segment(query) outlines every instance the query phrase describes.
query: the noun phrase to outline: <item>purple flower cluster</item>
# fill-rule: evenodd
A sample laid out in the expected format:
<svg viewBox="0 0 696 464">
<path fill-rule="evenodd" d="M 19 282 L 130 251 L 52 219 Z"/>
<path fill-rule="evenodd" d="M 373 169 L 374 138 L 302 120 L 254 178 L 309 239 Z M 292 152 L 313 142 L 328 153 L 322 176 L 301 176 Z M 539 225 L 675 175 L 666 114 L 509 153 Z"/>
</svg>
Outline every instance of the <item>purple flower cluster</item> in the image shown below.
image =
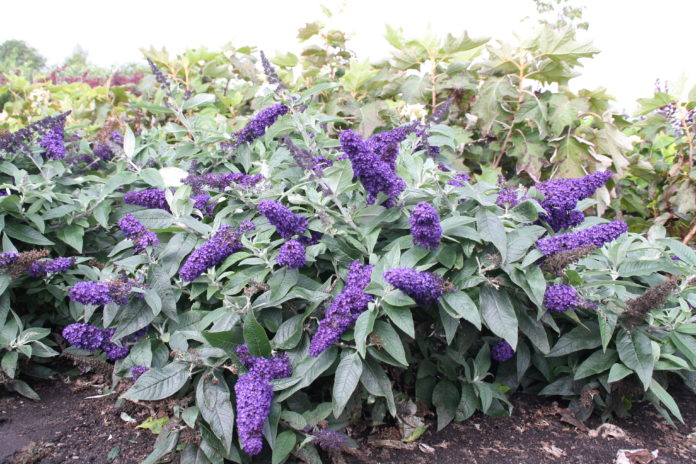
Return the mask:
<svg viewBox="0 0 696 464">
<path fill-rule="evenodd" d="M 48 275 L 67 271 L 69 269 L 75 264 L 75 259 L 71 257 L 72 258 L 59 257 L 59 258 L 33 262 L 28 270 L 28 274 L 33 277 L 43 277 Z"/>
<path fill-rule="evenodd" d="M 19 253 L 12 251 L 0 253 L 0 267 L 4 268 L 13 264 L 18 260 L 20 256 Z"/>
<path fill-rule="evenodd" d="M 496 201 L 496 205 L 503 207 L 513 207 L 518 205 L 519 201 L 517 197 L 517 189 L 501 189 L 498 193 Z"/>
<path fill-rule="evenodd" d="M 273 397 L 273 391 L 270 380 L 289 377 L 293 372 L 287 355 L 283 354 L 272 356 L 271 358 L 255 357 L 250 356 L 247 346 L 243 345 L 237 348 L 237 354 L 241 362 L 249 369 L 247 373 L 239 377 L 235 385 L 237 417 L 237 429 L 242 445 L 243 450 L 250 455 L 256 455 L 260 453 L 263 447 L 263 427 L 269 415 Z"/>
<path fill-rule="evenodd" d="M 457 187 L 462 187 L 465 185 L 462 183 L 470 181 L 470 176 L 466 173 L 462 172 L 460 173 L 456 173 L 453 178 L 447 182 L 447 185 L 451 185 Z"/>
<path fill-rule="evenodd" d="M 278 103 L 262 110 L 241 130 L 232 134 L 233 140 L 231 147 L 236 147 L 246 142 L 250 142 L 264 135 L 268 127 L 274 124 L 279 117 L 288 113 L 289 109 L 286 105 Z"/>
<path fill-rule="evenodd" d="M 259 213 L 266 217 L 271 224 L 275 226 L 277 231 L 283 238 L 287 238 L 304 233 L 307 227 L 307 219 L 303 216 L 292 213 L 291 210 L 280 203 L 269 200 L 261 200 L 258 205 L 258 209 Z"/>
<path fill-rule="evenodd" d="M 351 263 L 343 291 L 334 300 L 321 321 L 317 331 L 310 341 L 309 354 L 314 357 L 318 356 L 336 342 L 340 337 L 357 319 L 367 308 L 369 303 L 373 300 L 373 296 L 364 292 L 365 287 L 370 283 L 373 266 L 369 265 L 364 265 L 357 261 Z"/>
<path fill-rule="evenodd" d="M 394 174 L 396 174 L 396 161 L 399 154 L 400 144 L 410 134 L 417 130 L 417 123 L 396 128 L 373 135 L 364 142 L 367 148 L 377 155 L 380 159 L 388 165 Z"/>
<path fill-rule="evenodd" d="M 513 357 L 515 353 L 513 349 L 509 343 L 504 340 L 499 340 L 491 349 L 491 357 L 494 361 L 499 362 L 503 362 L 507 361 Z"/>
<path fill-rule="evenodd" d="M 544 195 L 544 200 L 540 202 L 546 212 L 539 215 L 540 220 L 546 222 L 556 232 L 577 226 L 584 221 L 584 216 L 581 212 L 574 209 L 579 201 L 593 195 L 597 189 L 606 183 L 613 175 L 610 171 L 600 171 L 580 178 L 562 178 L 536 183 L 535 187 Z"/>
<path fill-rule="evenodd" d="M 66 341 L 78 348 L 92 352 L 101 349 L 106 355 L 108 359 L 115 360 L 125 358 L 129 353 L 129 347 L 125 345 L 126 339 L 120 339 L 121 346 L 111 341 L 116 329 L 111 328 L 107 329 L 101 329 L 95 326 L 83 323 L 74 323 L 67 326 L 63 329 L 62 334 Z M 133 334 L 130 338 L 136 340 L 146 332 L 147 327 Z"/>
<path fill-rule="evenodd" d="M 554 236 L 542 238 L 537 241 L 537 246 L 542 253 L 547 256 L 588 246 L 593 245 L 598 248 L 609 242 L 613 241 L 628 230 L 627 224 L 622 221 L 613 221 L 609 223 L 597 225 L 574 232 L 568 232 Z"/>
<path fill-rule="evenodd" d="M 293 269 L 298 269 L 306 265 L 305 246 L 298 240 L 293 239 L 286 242 L 280 247 L 278 255 L 276 259 L 276 264 Z"/>
<path fill-rule="evenodd" d="M 269 84 L 279 86 L 276 88 L 285 88 L 280 79 L 277 73 L 266 56 L 263 51 L 260 51 L 260 55 L 263 69 L 266 76 Z"/>
<path fill-rule="evenodd" d="M 557 285 L 548 285 L 544 295 L 543 304 L 549 310 L 559 312 L 563 312 L 574 309 L 582 304 L 582 303 L 575 289 L 567 285 L 561 284 Z"/>
<path fill-rule="evenodd" d="M 45 149 L 45 156 L 51 159 L 65 159 L 64 130 L 65 118 L 56 123 L 46 135 L 42 139 L 39 143 L 40 146 Z"/>
<path fill-rule="evenodd" d="M 108 143 L 98 143 L 96 147 L 93 150 L 94 155 L 101 159 L 105 161 L 110 161 L 114 157 L 114 153 Z M 119 132 L 113 131 L 110 136 L 109 139 L 110 142 L 122 147 L 123 145 L 123 138 Z"/>
<path fill-rule="evenodd" d="M 415 300 L 418 305 L 425 306 L 438 300 L 445 291 L 453 291 L 452 285 L 441 277 L 433 273 L 417 271 L 411 268 L 393 268 L 384 272 L 384 278 L 390 284 L 408 295 Z"/>
<path fill-rule="evenodd" d="M 263 175 L 259 174 L 254 175 L 239 173 L 210 173 L 201 175 L 190 175 L 182 180 L 183 183 L 192 187 L 192 191 L 194 195 L 198 195 L 202 193 L 205 187 L 221 192 L 234 184 L 246 188 L 254 187 L 258 183 L 265 179 Z"/>
<path fill-rule="evenodd" d="M 133 381 L 137 381 L 141 375 L 150 370 L 148 369 L 150 368 L 143 366 L 139 365 L 135 365 L 137 366 L 132 367 L 130 373 L 131 374 L 131 378 Z"/>
<path fill-rule="evenodd" d="M 151 209 L 161 209 L 167 211 L 171 211 L 166 200 L 166 195 L 164 190 L 158 189 L 146 189 L 146 190 L 127 192 L 123 198 L 124 202 L 128 204 L 140 206 Z"/>
<path fill-rule="evenodd" d="M 419 202 L 413 210 L 410 219 L 410 230 L 414 244 L 421 247 L 431 250 L 435 250 L 439 245 L 442 233 L 442 229 L 440 223 L 440 219 L 437 211 L 433 206 L 426 202 Z"/>
<path fill-rule="evenodd" d="M 198 195 L 193 195 L 190 197 L 194 202 L 194 208 L 198 209 L 205 216 L 213 217 L 213 211 L 217 203 L 211 203 L 211 199 L 210 195 L 206 194 L 200 194 Z"/>
<path fill-rule="evenodd" d="M 243 233 L 255 229 L 254 225 L 250 221 L 246 220 L 240 224 L 238 230 L 229 225 L 222 226 L 209 240 L 205 242 L 189 256 L 184 264 L 179 271 L 180 277 L 185 281 L 193 281 L 210 268 L 219 265 L 226 258 L 233 253 L 240 250 L 242 246 L 240 239 Z"/>
<path fill-rule="evenodd" d="M 90 351 L 95 351 L 101 348 L 104 343 L 105 337 L 103 330 L 97 327 L 83 323 L 74 323 L 65 327 L 62 332 L 62 335 L 64 339 L 77 348 Z"/>
<path fill-rule="evenodd" d="M 346 130 L 340 133 L 340 141 L 342 148 L 352 164 L 354 175 L 358 178 L 368 194 L 367 204 L 370 205 L 374 203 L 379 193 L 382 192 L 390 198 L 383 205 L 388 208 L 394 205 L 395 200 L 406 187 L 405 181 L 397 176 L 393 165 L 381 158 L 370 146 L 351 130 Z"/>
<path fill-rule="evenodd" d="M 66 118 L 70 113 L 70 111 L 54 116 L 48 116 L 25 127 L 15 132 L 6 135 L 0 138 L 0 152 L 16 153 L 20 152 L 24 153 L 29 152 L 30 148 L 29 142 L 36 136 L 42 136 L 42 137 L 59 125 L 64 128 Z"/>
<path fill-rule="evenodd" d="M 136 253 L 139 253 L 145 250 L 147 246 L 155 247 L 159 245 L 159 240 L 156 234 L 144 227 L 144 226 L 133 214 L 128 214 L 119 221 L 118 225 L 123 232 L 126 238 L 132 240 L 135 246 L 134 248 Z"/>
<path fill-rule="evenodd" d="M 86 305 L 93 305 L 98 306 L 107 304 L 113 302 L 120 305 L 127 304 L 130 298 L 132 288 L 137 284 L 134 280 L 123 277 L 115 280 L 104 282 L 85 281 L 77 283 L 71 287 L 68 293 L 69 299 Z"/>
<path fill-rule="evenodd" d="M 345 443 L 347 438 L 345 435 L 335 431 L 326 429 L 318 429 L 312 434 L 315 438 L 315 440 L 320 447 L 325 450 L 331 450 L 341 448 Z"/>
</svg>

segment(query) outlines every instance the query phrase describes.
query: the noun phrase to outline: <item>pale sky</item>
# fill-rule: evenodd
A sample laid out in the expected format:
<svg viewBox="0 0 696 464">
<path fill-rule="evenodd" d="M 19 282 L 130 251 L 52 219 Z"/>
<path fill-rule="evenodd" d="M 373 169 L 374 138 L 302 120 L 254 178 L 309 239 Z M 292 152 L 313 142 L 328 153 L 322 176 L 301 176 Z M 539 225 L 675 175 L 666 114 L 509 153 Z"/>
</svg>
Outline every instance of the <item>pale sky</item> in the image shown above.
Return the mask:
<svg viewBox="0 0 696 464">
<path fill-rule="evenodd" d="M 319 20 L 352 34 L 350 46 L 360 58 L 379 59 L 387 56 L 390 47 L 383 37 L 385 24 L 403 28 L 408 36 L 418 36 L 429 27 L 443 35 L 449 32 L 458 35 L 465 29 L 473 36 L 489 36 L 495 39 L 509 39 L 514 31 L 525 32 L 536 22 L 522 19 L 536 14 L 533 0 L 349 0 L 342 8 L 340 0 L 266 0 L 262 1 L 218 0 L 126 0 L 112 1 L 76 0 L 23 2 L 3 0 L 3 19 L 0 40 L 21 39 L 35 47 L 53 64 L 59 63 L 79 45 L 88 51 L 90 61 L 104 65 L 143 60 L 138 48 L 153 45 L 175 52 L 204 45 L 211 49 L 231 41 L 235 46 L 256 45 L 272 56 L 275 52 L 298 51 L 302 47 L 296 39 L 297 29 L 305 23 Z M 571 84 L 573 88 L 605 86 L 616 97 L 620 108 L 634 109 L 636 98 L 651 96 L 656 77 L 676 83 L 681 75 L 688 76 L 690 85 L 696 84 L 696 62 L 693 51 L 694 35 L 693 20 L 696 16 L 696 0 L 574 0 L 575 5 L 586 5 L 585 18 L 591 25 L 586 35 L 602 53 L 585 64 L 584 75 Z M 336 14 L 328 21 L 321 12 L 320 4 L 326 5 Z"/>
</svg>

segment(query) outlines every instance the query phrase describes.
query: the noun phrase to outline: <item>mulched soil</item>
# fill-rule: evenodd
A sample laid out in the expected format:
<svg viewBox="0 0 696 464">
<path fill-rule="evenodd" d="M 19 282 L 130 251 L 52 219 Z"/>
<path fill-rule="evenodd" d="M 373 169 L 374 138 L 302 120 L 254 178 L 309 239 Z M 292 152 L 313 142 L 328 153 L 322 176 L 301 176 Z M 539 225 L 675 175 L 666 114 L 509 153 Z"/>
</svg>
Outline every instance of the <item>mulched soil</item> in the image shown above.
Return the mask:
<svg viewBox="0 0 696 464">
<path fill-rule="evenodd" d="M 635 405 L 630 417 L 614 420 L 612 424 L 603 425 L 597 416 L 583 424 L 570 425 L 573 421 L 553 400 L 520 394 L 514 395 L 511 400 L 514 405 L 512 417 L 494 418 L 476 414 L 462 424 L 453 424 L 438 432 L 430 430 L 423 435 L 417 444 L 402 444 L 398 441 L 381 441 L 381 446 L 374 446 L 375 440 L 368 436 L 360 448 L 364 454 L 345 460 L 350 463 L 393 464 L 401 463 L 418 464 L 526 464 L 549 463 L 608 464 L 614 462 L 618 451 L 643 449 L 657 452 L 658 458 L 652 457 L 645 451 L 636 455 L 629 464 L 657 464 L 696 463 L 696 396 L 681 384 L 670 390 L 679 405 L 685 422 L 674 427 L 668 424 L 650 404 Z M 412 447 L 413 449 L 393 449 L 383 444 Z M 380 430 L 373 433 L 384 436 L 386 430 Z"/>
<path fill-rule="evenodd" d="M 616 420 L 610 425 L 603 425 L 595 416 L 584 425 L 575 421 L 556 403 L 549 399 L 520 394 L 514 395 L 511 400 L 515 407 L 510 418 L 494 418 L 478 414 L 461 424 L 453 424 L 438 433 L 431 429 L 415 443 L 402 443 L 397 429 L 387 427 L 366 430 L 367 436 L 357 441 L 360 445 L 357 451 L 335 455 L 325 461 L 337 464 L 456 464 L 512 464 L 561 463 L 604 464 L 613 463 L 619 449 L 658 451 L 658 458 L 652 458 L 645 452 L 628 462 L 632 464 L 696 463 L 696 403 L 694 394 L 681 385 L 670 390 L 681 408 L 685 423 L 672 428 L 648 403 L 635 406 L 630 417 Z M 100 393 L 90 378 L 79 378 L 70 382 L 59 380 L 34 387 L 43 399 L 40 403 L 14 396 L 0 397 L 0 464 L 112 463 L 117 464 L 137 464 L 145 458 L 152 448 L 155 435 L 121 419 L 123 410 L 114 407 L 115 395 L 90 399 L 86 398 Z M 154 411 L 130 406 L 126 413 L 140 423 Z M 110 453 L 116 457 L 108 461 Z"/>
<path fill-rule="evenodd" d="M 114 407 L 115 395 L 98 398 L 86 399 L 90 396 L 98 395 L 99 391 L 85 380 L 79 379 L 69 384 L 59 380 L 34 387 L 42 400 L 37 402 L 16 396 L 6 396 L 0 399 L 0 462 L 4 464 L 30 464 L 89 463 L 138 464 L 149 454 L 156 436 L 147 430 L 135 428 L 135 424 L 121 420 L 121 411 Z M 129 410 L 130 415 L 140 422 L 148 415 L 144 412 L 139 415 Z M 110 452 L 114 459 L 109 461 Z"/>
</svg>

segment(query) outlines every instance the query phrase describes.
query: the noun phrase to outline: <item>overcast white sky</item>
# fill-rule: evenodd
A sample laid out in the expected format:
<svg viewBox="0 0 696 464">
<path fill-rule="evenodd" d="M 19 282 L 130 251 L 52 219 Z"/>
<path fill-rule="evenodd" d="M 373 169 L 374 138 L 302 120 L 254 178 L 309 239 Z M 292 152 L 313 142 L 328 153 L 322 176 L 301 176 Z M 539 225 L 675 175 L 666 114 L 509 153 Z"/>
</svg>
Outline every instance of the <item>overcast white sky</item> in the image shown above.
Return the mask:
<svg viewBox="0 0 696 464">
<path fill-rule="evenodd" d="M 339 10 L 340 0 L 245 0 L 121 0 L 117 1 L 71 0 L 4 1 L 0 40 L 22 39 L 34 46 L 53 63 L 59 63 L 79 44 L 88 51 L 91 62 L 103 65 L 143 60 L 138 48 L 153 45 L 175 52 L 203 45 L 213 48 L 231 41 L 235 45 L 257 45 L 269 53 L 298 50 L 297 29 L 305 23 L 324 18 L 319 5 L 324 4 L 335 12 Z M 651 95 L 656 77 L 677 82 L 681 74 L 688 76 L 690 85 L 696 82 L 693 21 L 696 16 L 696 0 L 575 0 L 574 4 L 586 6 L 585 17 L 591 24 L 587 35 L 602 52 L 596 59 L 587 61 L 584 75 L 575 82 L 574 88 L 605 86 L 619 100 L 618 107 L 633 109 L 637 98 Z M 390 47 L 383 38 L 385 24 L 403 27 L 409 36 L 417 36 L 429 26 L 442 33 L 468 31 L 472 35 L 508 39 L 513 31 L 525 31 L 535 21 L 520 22 L 523 18 L 536 15 L 533 0 L 351 0 L 328 23 L 352 34 L 351 48 L 361 57 L 378 59 L 387 55 Z"/>
</svg>

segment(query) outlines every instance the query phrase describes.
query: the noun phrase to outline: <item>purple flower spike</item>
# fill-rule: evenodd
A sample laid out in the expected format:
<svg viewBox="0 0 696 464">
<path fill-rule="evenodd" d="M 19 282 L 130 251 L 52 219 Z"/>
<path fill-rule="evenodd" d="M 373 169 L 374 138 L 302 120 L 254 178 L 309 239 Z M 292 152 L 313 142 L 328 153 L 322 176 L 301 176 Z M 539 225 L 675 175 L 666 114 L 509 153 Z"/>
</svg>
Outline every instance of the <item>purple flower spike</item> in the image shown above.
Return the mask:
<svg viewBox="0 0 696 464">
<path fill-rule="evenodd" d="M 319 429 L 312 434 L 316 439 L 316 441 L 322 449 L 327 450 L 331 450 L 341 448 L 345 444 L 347 436 L 338 432 L 326 429 Z"/>
<path fill-rule="evenodd" d="M 454 178 L 448 181 L 447 184 L 450 185 L 457 187 L 462 187 L 464 186 L 464 182 L 466 182 L 470 181 L 470 177 L 469 174 L 465 173 L 458 173 L 454 175 Z"/>
<path fill-rule="evenodd" d="M 503 189 L 498 192 L 498 196 L 496 200 L 496 205 L 503 207 L 513 207 L 518 205 L 519 201 L 517 198 L 517 189 Z"/>
<path fill-rule="evenodd" d="M 373 266 L 364 265 L 357 261 L 351 264 L 343 291 L 334 300 L 321 321 L 317 331 L 310 341 L 309 354 L 314 357 L 318 356 L 332 345 L 339 340 L 340 336 L 348 329 L 367 308 L 369 303 L 373 300 L 373 296 L 363 292 L 365 288 L 370 282 Z"/>
<path fill-rule="evenodd" d="M 574 232 L 569 232 L 554 236 L 543 238 L 537 241 L 537 246 L 542 253 L 547 256 L 556 254 L 562 252 L 570 251 L 591 245 L 599 247 L 614 240 L 627 231 L 628 227 L 626 223 L 622 221 L 615 221 L 605 224 L 600 224 Z"/>
<path fill-rule="evenodd" d="M 453 291 L 452 285 L 439 276 L 428 272 L 423 272 L 408 268 L 393 268 L 384 272 L 384 277 L 387 282 L 405 293 L 415 300 L 421 306 L 425 306 L 438 300 L 445 291 Z"/>
<path fill-rule="evenodd" d="M 39 143 L 40 146 L 45 149 L 45 156 L 51 159 L 65 159 L 64 130 L 65 119 L 63 119 L 53 127 L 42 139 Z"/>
<path fill-rule="evenodd" d="M 302 267 L 306 264 L 305 249 L 304 245 L 300 241 L 292 239 L 288 241 L 281 246 L 276 260 L 276 264 L 293 269 L 298 269 Z"/>
<path fill-rule="evenodd" d="M 10 252 L 6 252 L 0 253 L 0 267 L 6 267 L 11 265 L 16 262 L 19 258 L 19 253 L 12 251 L 8 251 Z"/>
<path fill-rule="evenodd" d="M 86 282 L 78 282 L 70 289 L 68 295 L 71 300 L 87 305 L 93 305 L 97 306 L 107 304 L 112 302 L 108 283 L 104 282 L 94 282 L 88 281 Z"/>
<path fill-rule="evenodd" d="M 130 372 L 131 374 L 131 378 L 133 381 L 137 381 L 140 376 L 146 372 L 149 371 L 149 368 L 144 366 L 138 365 L 137 365 L 132 368 Z"/>
<path fill-rule="evenodd" d="M 351 130 L 342 131 L 339 138 L 343 150 L 351 162 L 354 174 L 358 178 L 368 194 L 367 202 L 368 206 L 374 203 L 379 193 L 383 193 L 389 197 L 384 206 L 389 208 L 394 205 L 396 199 L 406 186 L 405 182 L 396 175 L 390 160 L 384 161 L 370 146 Z"/>
<path fill-rule="evenodd" d="M 128 204 L 140 206 L 151 209 L 161 209 L 169 212 L 170 210 L 169 206 L 166 200 L 166 195 L 163 189 L 148 189 L 147 190 L 135 191 L 126 193 L 123 198 L 124 202 Z"/>
<path fill-rule="evenodd" d="M 440 225 L 440 219 L 437 211 L 433 206 L 426 202 L 420 202 L 413 210 L 410 219 L 410 229 L 413 241 L 415 245 L 431 250 L 435 250 L 439 245 L 442 233 L 442 229 Z"/>
<path fill-rule="evenodd" d="M 75 263 L 75 258 L 67 258 L 62 257 L 58 258 L 40 261 L 36 261 L 29 267 L 28 274 L 33 277 L 42 277 L 53 274 L 68 271 Z"/>
<path fill-rule="evenodd" d="M 559 285 L 549 285 L 545 291 L 543 303 L 548 310 L 559 312 L 563 312 L 574 309 L 582 304 L 576 290 L 568 285 L 561 284 Z"/>
<path fill-rule="evenodd" d="M 292 213 L 291 210 L 280 203 L 269 200 L 261 200 L 258 205 L 258 211 L 267 218 L 270 223 L 275 226 L 277 231 L 282 237 L 287 239 L 295 235 L 299 235 L 304 233 L 307 227 L 307 219 L 303 216 Z"/>
<path fill-rule="evenodd" d="M 274 124 L 279 117 L 289 112 L 289 108 L 283 104 L 277 104 L 262 110 L 241 130 L 232 134 L 233 138 L 232 147 L 238 146 L 245 142 L 250 142 L 264 135 L 268 127 Z"/>
<path fill-rule="evenodd" d="M 74 323 L 65 327 L 62 332 L 62 336 L 72 345 L 80 349 L 91 351 L 95 351 L 100 349 L 105 340 L 104 333 L 97 327 L 83 323 Z"/>
<path fill-rule="evenodd" d="M 270 381 L 274 379 L 287 378 L 293 373 L 287 355 L 282 354 L 267 358 L 250 356 L 247 346 L 243 345 L 237 348 L 237 356 L 249 370 L 246 374 L 240 376 L 235 385 L 237 417 L 237 429 L 242 445 L 243 450 L 250 455 L 257 455 L 263 450 L 263 427 L 269 415 L 274 394 Z"/>
<path fill-rule="evenodd" d="M 507 361 L 513 357 L 515 353 L 511 346 L 508 342 L 504 340 L 500 340 L 492 347 L 491 352 L 491 357 L 494 361 L 499 362 L 503 362 Z"/>
<path fill-rule="evenodd" d="M 135 246 L 135 252 L 139 253 L 145 250 L 147 246 L 155 247 L 159 245 L 159 240 L 156 234 L 144 227 L 142 223 L 132 214 L 127 214 L 118 223 L 120 228 L 128 239 L 132 240 Z"/>
<path fill-rule="evenodd" d="M 243 221 L 237 230 L 228 225 L 222 226 L 209 240 L 205 242 L 189 256 L 184 264 L 179 271 L 180 277 L 185 281 L 193 281 L 210 268 L 218 265 L 223 262 L 225 258 L 242 248 L 240 238 L 244 232 L 254 229 L 254 226 L 248 221 Z"/>
</svg>

